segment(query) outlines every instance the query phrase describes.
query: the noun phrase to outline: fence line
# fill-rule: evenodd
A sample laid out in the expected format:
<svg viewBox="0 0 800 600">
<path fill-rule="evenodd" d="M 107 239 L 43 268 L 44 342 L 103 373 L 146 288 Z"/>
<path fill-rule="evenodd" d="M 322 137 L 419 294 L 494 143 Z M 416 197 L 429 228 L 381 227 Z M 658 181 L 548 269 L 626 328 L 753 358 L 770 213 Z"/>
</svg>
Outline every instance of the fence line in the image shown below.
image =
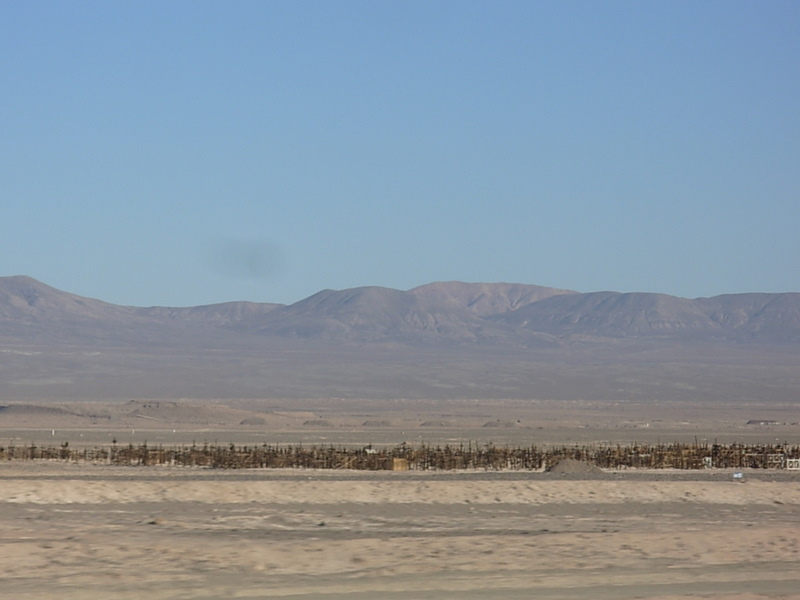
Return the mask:
<svg viewBox="0 0 800 600">
<path fill-rule="evenodd" d="M 65 443 L 60 446 L 12 445 L 0 448 L 0 460 L 48 460 L 134 466 L 163 465 L 194 466 L 231 469 L 240 468 L 289 468 L 390 470 L 398 464 L 397 458 L 411 470 L 540 470 L 551 466 L 563 459 L 572 459 L 589 463 L 608 469 L 643 468 L 657 469 L 750 468 L 786 468 L 788 459 L 800 459 L 800 447 L 783 444 L 750 445 L 740 444 L 666 444 L 598 445 L 547 447 L 515 447 L 471 444 L 454 446 L 411 445 L 403 444 L 389 449 L 376 449 L 369 446 L 361 449 L 328 446 L 274 445 L 238 446 L 234 445 L 148 446 L 147 443 L 75 449 Z"/>
</svg>

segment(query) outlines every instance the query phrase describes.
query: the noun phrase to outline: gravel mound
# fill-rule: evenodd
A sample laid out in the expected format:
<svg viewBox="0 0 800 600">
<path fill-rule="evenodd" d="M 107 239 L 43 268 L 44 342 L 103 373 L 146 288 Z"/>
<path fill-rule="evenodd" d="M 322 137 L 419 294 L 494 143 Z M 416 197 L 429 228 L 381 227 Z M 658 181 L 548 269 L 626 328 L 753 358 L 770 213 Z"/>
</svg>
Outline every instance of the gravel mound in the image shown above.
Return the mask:
<svg viewBox="0 0 800 600">
<path fill-rule="evenodd" d="M 557 474 L 579 474 L 602 473 L 602 470 L 596 464 L 570 459 L 562 459 L 553 465 L 545 469 L 545 472 Z"/>
</svg>

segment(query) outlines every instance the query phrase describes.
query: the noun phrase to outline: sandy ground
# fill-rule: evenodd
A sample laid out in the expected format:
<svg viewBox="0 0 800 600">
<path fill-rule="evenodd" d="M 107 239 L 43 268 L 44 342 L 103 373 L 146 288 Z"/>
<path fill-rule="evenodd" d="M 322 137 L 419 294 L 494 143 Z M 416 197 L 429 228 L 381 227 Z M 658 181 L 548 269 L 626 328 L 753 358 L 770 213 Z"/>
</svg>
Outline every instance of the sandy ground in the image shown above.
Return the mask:
<svg viewBox="0 0 800 600">
<path fill-rule="evenodd" d="M 391 599 L 660 599 L 721 599 L 800 598 L 800 472 L 745 472 L 744 482 L 735 481 L 727 470 L 696 473 L 634 471 L 579 475 L 514 472 L 425 473 L 286 470 L 226 471 L 188 468 L 132 467 L 13 461 L 0 463 L 0 593 L 1 599 L 184 599 L 281 598 L 296 600 Z"/>
<path fill-rule="evenodd" d="M 666 443 L 786 443 L 800 446 L 800 411 L 796 402 L 717 405 L 682 402 L 611 402 L 526 400 L 446 401 L 389 401 L 326 399 L 284 402 L 263 400 L 211 402 L 134 400 L 127 402 L 0 404 L 0 445 L 60 445 L 67 441 L 73 447 L 119 444 L 143 444 L 173 446 L 209 443 L 360 446 L 394 446 L 402 443 L 435 445 L 479 443 L 516 446 L 545 445 Z M 770 423 L 765 425 L 748 424 L 752 420 Z"/>
</svg>

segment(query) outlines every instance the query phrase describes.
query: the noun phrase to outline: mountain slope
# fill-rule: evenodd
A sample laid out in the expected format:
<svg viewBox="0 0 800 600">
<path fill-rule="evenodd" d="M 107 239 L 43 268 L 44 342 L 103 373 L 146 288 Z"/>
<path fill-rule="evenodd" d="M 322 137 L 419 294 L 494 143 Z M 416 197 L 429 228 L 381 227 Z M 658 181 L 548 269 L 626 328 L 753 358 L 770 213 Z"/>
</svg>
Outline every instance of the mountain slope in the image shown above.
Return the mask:
<svg viewBox="0 0 800 600">
<path fill-rule="evenodd" d="M 532 285 L 493 283 L 435 282 L 414 288 L 408 292 L 428 304 L 437 306 L 442 310 L 464 310 L 479 316 L 486 316 L 509 312 L 549 297 L 560 295 L 578 293 L 572 291 Z"/>
<path fill-rule="evenodd" d="M 26 277 L 0 278 L 0 399 L 7 401 L 158 398 L 173 399 L 350 397 L 355 398 L 531 398 L 723 401 L 756 399 L 792 402 L 800 395 L 800 294 L 744 294 L 690 300 L 659 294 L 603 292 L 581 293 L 512 284 L 433 283 L 406 291 L 375 287 L 323 291 L 291 305 L 239 302 L 184 308 L 119 306 L 62 292 Z"/>
<path fill-rule="evenodd" d="M 123 346 L 181 345 L 185 343 L 202 343 L 202 338 L 217 336 L 220 332 L 210 331 L 215 328 L 264 314 L 280 305 L 234 302 L 207 306 L 183 308 L 152 307 L 148 308 L 121 306 L 64 292 L 26 276 L 0 277 L 0 343 L 84 346 L 102 345 Z"/>
<path fill-rule="evenodd" d="M 240 324 L 240 328 L 247 326 L 264 335 L 309 339 L 342 340 L 363 342 L 420 343 L 440 343 L 494 341 L 505 339 L 506 335 L 503 326 L 484 317 L 517 309 L 553 295 L 575 293 L 546 287 L 511 284 L 475 284 L 456 282 L 427 284 L 406 292 L 382 287 L 363 287 L 344 290 L 325 290 L 289 306 L 280 307 L 259 319 Z"/>
<path fill-rule="evenodd" d="M 745 294 L 720 296 L 712 298 L 688 299 L 660 294 L 603 292 L 552 297 L 533 303 L 510 314 L 495 316 L 493 320 L 512 326 L 518 331 L 530 331 L 545 333 L 565 339 L 595 338 L 678 339 L 686 341 L 701 340 L 757 341 L 767 343 L 800 342 L 800 294 L 793 293 L 775 294 Z"/>
<path fill-rule="evenodd" d="M 578 337 L 585 336 L 618 338 L 652 336 L 705 336 L 717 334 L 722 327 L 711 319 L 695 301 L 660 294 L 597 292 L 585 294 L 552 297 L 522 308 L 511 315 L 504 315 L 497 319 L 521 329 L 546 333 L 562 337 Z"/>
<path fill-rule="evenodd" d="M 727 331 L 735 332 L 740 339 L 765 340 L 776 342 L 800 342 L 800 293 L 782 293 L 780 294 L 750 294 L 724 295 L 696 301 L 712 321 Z"/>
<path fill-rule="evenodd" d="M 155 307 L 145 308 L 119 306 L 63 292 L 28 277 L 0 277 L 0 341 L 18 337 L 20 341 L 58 339 L 67 344 L 103 340 L 123 343 L 127 339 L 153 342 L 161 338 L 220 336 L 230 334 L 336 342 L 424 344 L 480 343 L 524 345 L 547 339 L 574 342 L 587 339 L 655 339 L 755 341 L 765 343 L 800 343 L 800 294 L 741 294 L 691 300 L 662 294 L 604 292 L 582 293 L 530 285 L 445 282 L 429 284 L 405 291 L 373 286 L 339 290 L 324 290 L 291 305 L 247 302 L 233 302 L 186 308 Z"/>
<path fill-rule="evenodd" d="M 122 307 L 92 299 L 82 297 L 58 290 L 27 276 L 0 277 L 0 318 L 33 322 L 38 318 L 82 318 L 97 319 L 117 314 Z"/>
</svg>

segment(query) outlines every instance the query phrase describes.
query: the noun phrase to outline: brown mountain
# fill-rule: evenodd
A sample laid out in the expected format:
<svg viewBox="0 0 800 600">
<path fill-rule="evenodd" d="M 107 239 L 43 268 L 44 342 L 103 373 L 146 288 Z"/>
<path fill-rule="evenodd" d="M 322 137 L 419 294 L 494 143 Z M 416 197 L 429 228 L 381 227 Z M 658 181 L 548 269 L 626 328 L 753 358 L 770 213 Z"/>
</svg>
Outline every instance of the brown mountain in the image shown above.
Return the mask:
<svg viewBox="0 0 800 600">
<path fill-rule="evenodd" d="M 694 340 L 725 340 L 742 342 L 785 343 L 800 343 L 800 293 L 724 295 L 711 298 L 688 299 L 660 294 L 598 292 L 593 293 L 552 297 L 533 303 L 513 312 L 492 317 L 494 321 L 504 323 L 520 330 L 551 334 L 563 339 L 609 338 Z"/>
<path fill-rule="evenodd" d="M 473 284 L 450 282 L 429 284 L 406 292 L 382 287 L 363 287 L 339 291 L 325 290 L 289 306 L 280 307 L 255 319 L 247 319 L 242 325 L 263 335 L 311 339 L 366 342 L 382 342 L 416 344 L 431 344 L 461 342 L 496 341 L 507 337 L 506 327 L 485 317 L 512 311 L 541 299 L 560 294 L 575 293 L 545 287 L 505 284 Z"/>
<path fill-rule="evenodd" d="M 65 345 L 72 346 L 93 345 L 134 346 L 158 344 L 181 345 L 183 337 L 192 338 L 219 335 L 220 331 L 210 331 L 211 328 L 219 328 L 258 317 L 280 306 L 276 304 L 245 302 L 231 302 L 205 306 L 182 308 L 155 307 L 147 308 L 121 306 L 79 296 L 58 290 L 27 276 L 0 277 L 0 344 L 22 344 Z"/>
<path fill-rule="evenodd" d="M 183 308 L 119 306 L 62 292 L 28 277 L 0 277 L 0 400 L 130 398 L 454 397 L 677 399 L 793 399 L 800 391 L 800 294 L 742 294 L 689 300 L 661 294 L 600 292 L 586 294 L 531 285 L 447 282 L 429 284 L 407 291 L 375 287 L 323 291 L 291 305 L 238 302 Z"/>
</svg>

